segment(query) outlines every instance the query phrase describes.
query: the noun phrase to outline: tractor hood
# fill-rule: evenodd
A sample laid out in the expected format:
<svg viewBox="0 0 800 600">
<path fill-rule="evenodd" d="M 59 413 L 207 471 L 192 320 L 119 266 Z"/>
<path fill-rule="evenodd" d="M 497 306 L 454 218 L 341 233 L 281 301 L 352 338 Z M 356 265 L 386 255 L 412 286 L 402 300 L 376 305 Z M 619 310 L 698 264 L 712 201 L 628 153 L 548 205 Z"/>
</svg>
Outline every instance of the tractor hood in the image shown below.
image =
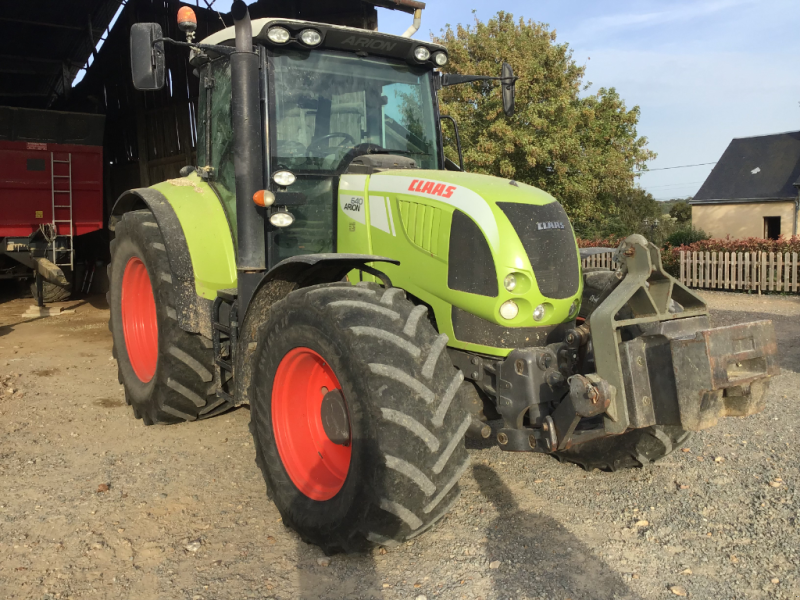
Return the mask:
<svg viewBox="0 0 800 600">
<path fill-rule="evenodd" d="M 534 187 L 511 180 L 476 174 L 431 170 L 401 169 L 364 175 L 344 174 L 339 182 L 339 251 L 356 251 L 348 246 L 348 239 L 361 239 L 358 233 L 363 225 L 369 246 L 357 250 L 400 259 L 400 267 L 386 267 L 393 281 L 436 308 L 436 300 L 442 300 L 447 320 L 469 322 L 470 328 L 503 329 L 494 335 L 478 335 L 455 331 L 455 339 L 461 340 L 470 335 L 483 346 L 504 347 L 497 338 L 506 337 L 519 347 L 517 335 L 506 335 L 511 328 L 529 329 L 553 327 L 574 319 L 580 302 L 581 290 L 580 263 L 574 234 L 564 209 L 552 196 Z M 437 324 L 446 317 L 437 313 Z"/>
<path fill-rule="evenodd" d="M 498 209 L 498 203 L 519 203 L 536 206 L 542 206 L 555 202 L 555 198 L 539 189 L 519 182 L 478 174 L 425 170 L 398 170 L 373 175 L 370 181 L 370 192 L 389 192 L 405 197 L 425 198 L 448 205 L 464 213 L 474 221 L 482 231 L 493 251 L 499 253 L 501 249 L 501 230 L 506 219 L 502 210 Z M 562 228 L 572 230 L 567 220 Z M 517 264 L 516 256 L 511 264 Z"/>
</svg>

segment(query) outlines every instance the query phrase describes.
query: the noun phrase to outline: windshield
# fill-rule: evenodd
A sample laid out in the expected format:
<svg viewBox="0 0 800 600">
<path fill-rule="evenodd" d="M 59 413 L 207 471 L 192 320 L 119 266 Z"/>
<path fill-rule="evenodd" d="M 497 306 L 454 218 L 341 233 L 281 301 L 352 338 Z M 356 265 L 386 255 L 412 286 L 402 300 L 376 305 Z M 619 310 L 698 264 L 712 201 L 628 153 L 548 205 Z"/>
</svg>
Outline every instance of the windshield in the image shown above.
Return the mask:
<svg viewBox="0 0 800 600">
<path fill-rule="evenodd" d="M 385 153 L 400 154 L 415 159 L 419 168 L 436 169 L 438 165 L 438 153 L 433 101 L 428 72 L 396 61 L 328 51 L 301 52 L 287 49 L 276 51 L 271 58 L 273 79 L 271 87 L 273 113 L 272 150 L 274 167 L 291 169 L 296 172 L 335 172 L 344 168 L 356 156 L 369 153 Z"/>
</svg>

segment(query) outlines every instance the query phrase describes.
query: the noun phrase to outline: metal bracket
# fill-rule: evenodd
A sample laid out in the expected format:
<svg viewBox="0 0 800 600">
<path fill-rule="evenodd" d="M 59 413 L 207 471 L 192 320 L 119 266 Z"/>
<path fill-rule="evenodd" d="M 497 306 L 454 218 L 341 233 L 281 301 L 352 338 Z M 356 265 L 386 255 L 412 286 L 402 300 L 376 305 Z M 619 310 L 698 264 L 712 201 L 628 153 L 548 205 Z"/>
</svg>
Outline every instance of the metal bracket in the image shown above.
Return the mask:
<svg viewBox="0 0 800 600">
<path fill-rule="evenodd" d="M 212 314 L 212 339 L 214 352 L 215 372 L 215 377 L 217 385 L 216 395 L 233 403 L 234 395 L 225 389 L 233 389 L 235 354 L 238 343 L 238 306 L 236 289 L 228 289 L 226 290 L 218 290 L 218 296 L 213 303 Z M 223 357 L 222 348 L 222 334 L 226 335 L 229 349 L 227 359 Z M 221 322 L 221 310 L 224 303 L 228 308 L 227 326 Z M 230 373 L 230 378 L 225 380 L 225 372 Z"/>
<path fill-rule="evenodd" d="M 620 262 L 624 277 L 603 302 L 594 310 L 589 319 L 598 375 L 616 389 L 616 394 L 610 405 L 605 420 L 606 433 L 619 434 L 624 432 L 630 425 L 623 377 L 619 345 L 622 341 L 622 331 L 627 327 L 700 316 L 709 314 L 706 305 L 700 297 L 672 277 L 663 269 L 659 249 L 640 235 L 634 234 L 625 239 L 616 251 L 615 259 Z M 673 302 L 683 307 L 681 312 L 672 312 Z"/>
</svg>

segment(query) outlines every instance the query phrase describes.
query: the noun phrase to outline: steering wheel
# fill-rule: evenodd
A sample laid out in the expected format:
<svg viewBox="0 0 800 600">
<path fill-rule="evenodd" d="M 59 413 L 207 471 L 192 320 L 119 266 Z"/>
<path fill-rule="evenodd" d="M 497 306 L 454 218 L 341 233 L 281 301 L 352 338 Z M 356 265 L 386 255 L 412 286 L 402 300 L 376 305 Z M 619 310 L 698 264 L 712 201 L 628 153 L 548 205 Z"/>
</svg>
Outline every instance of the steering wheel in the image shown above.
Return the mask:
<svg viewBox="0 0 800 600">
<path fill-rule="evenodd" d="M 311 143 L 306 150 L 306 156 L 311 157 L 317 155 L 325 155 L 334 153 L 336 147 L 345 147 L 345 144 L 355 144 L 355 140 L 350 134 L 342 132 L 335 132 L 323 136 L 311 142 Z M 343 138 L 343 140 L 333 148 L 322 144 L 333 138 Z"/>
<path fill-rule="evenodd" d="M 306 146 L 298 141 L 292 140 L 278 140 L 277 144 L 278 154 L 285 158 L 305 157 L 306 150 Z"/>
</svg>

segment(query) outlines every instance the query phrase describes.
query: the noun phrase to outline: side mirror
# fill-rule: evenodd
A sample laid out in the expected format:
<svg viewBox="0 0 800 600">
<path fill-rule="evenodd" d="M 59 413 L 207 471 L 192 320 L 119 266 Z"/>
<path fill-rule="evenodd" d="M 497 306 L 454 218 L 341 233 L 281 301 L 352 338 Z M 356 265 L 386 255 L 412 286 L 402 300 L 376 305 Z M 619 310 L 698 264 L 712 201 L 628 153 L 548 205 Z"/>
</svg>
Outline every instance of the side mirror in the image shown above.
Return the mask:
<svg viewBox="0 0 800 600">
<path fill-rule="evenodd" d="M 507 117 L 513 116 L 515 107 L 515 88 L 516 80 L 511 65 L 504 62 L 502 68 L 502 74 L 501 79 L 502 91 L 503 109 Z"/>
<path fill-rule="evenodd" d="M 136 89 L 142 91 L 153 91 L 161 89 L 165 82 L 165 63 L 164 44 L 161 40 L 163 36 L 161 26 L 155 23 L 137 23 L 132 26 L 130 38 L 130 50 L 133 84 Z"/>
</svg>

